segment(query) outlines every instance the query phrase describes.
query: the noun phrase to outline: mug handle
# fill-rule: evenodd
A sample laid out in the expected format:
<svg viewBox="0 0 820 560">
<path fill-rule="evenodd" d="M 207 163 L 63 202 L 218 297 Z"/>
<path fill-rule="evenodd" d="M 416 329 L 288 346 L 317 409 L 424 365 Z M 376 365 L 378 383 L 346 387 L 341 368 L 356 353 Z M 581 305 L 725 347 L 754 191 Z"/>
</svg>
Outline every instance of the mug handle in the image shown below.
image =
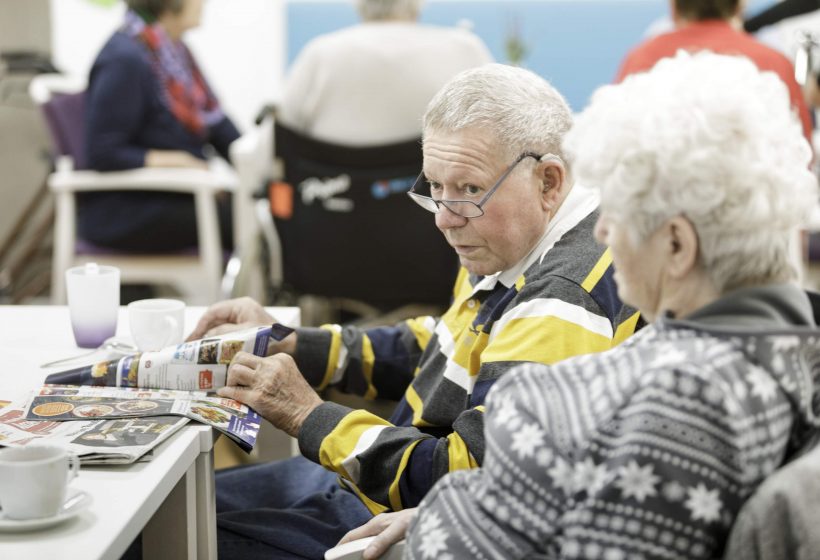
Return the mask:
<svg viewBox="0 0 820 560">
<path fill-rule="evenodd" d="M 80 459 L 78 455 L 72 452 L 68 452 L 68 457 L 69 470 L 67 474 L 67 482 L 71 482 L 78 474 L 80 466 Z"/>
<path fill-rule="evenodd" d="M 167 337 L 162 345 L 162 349 L 166 347 L 174 340 L 175 336 L 178 326 L 178 321 L 172 316 L 167 315 L 164 317 L 164 321 L 168 330 Z"/>
</svg>

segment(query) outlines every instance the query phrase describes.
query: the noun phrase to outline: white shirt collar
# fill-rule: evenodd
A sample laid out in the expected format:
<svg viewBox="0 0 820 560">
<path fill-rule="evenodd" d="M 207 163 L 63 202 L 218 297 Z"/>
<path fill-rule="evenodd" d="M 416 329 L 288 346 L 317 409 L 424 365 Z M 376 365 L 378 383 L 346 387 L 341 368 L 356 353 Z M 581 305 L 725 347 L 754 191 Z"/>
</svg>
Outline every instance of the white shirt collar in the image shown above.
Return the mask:
<svg viewBox="0 0 820 560">
<path fill-rule="evenodd" d="M 512 287 L 518 278 L 537 260 L 542 261 L 546 254 L 561 238 L 568 231 L 572 229 L 599 206 L 600 197 L 597 190 L 588 188 L 576 182 L 556 213 L 550 221 L 543 235 L 530 252 L 511 268 L 484 277 L 473 287 L 473 294 L 482 290 L 493 290 L 499 281 L 506 287 Z"/>
</svg>

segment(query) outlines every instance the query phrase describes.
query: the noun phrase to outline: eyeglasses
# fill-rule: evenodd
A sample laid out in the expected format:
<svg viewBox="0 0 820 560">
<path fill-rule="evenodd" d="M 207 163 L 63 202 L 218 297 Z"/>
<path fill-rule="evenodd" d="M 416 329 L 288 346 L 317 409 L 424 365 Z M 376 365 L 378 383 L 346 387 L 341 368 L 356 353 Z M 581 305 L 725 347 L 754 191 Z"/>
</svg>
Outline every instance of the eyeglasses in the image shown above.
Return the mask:
<svg viewBox="0 0 820 560">
<path fill-rule="evenodd" d="M 476 218 L 484 215 L 483 207 L 494 193 L 520 162 L 529 157 L 539 160 L 544 156 L 531 152 L 524 152 L 507 168 L 495 184 L 480 201 L 476 202 L 467 200 L 437 200 L 416 192 L 416 188 L 428 181 L 422 171 L 407 194 L 412 199 L 423 208 L 433 213 L 439 213 L 442 206 L 457 215 L 467 218 Z"/>
</svg>

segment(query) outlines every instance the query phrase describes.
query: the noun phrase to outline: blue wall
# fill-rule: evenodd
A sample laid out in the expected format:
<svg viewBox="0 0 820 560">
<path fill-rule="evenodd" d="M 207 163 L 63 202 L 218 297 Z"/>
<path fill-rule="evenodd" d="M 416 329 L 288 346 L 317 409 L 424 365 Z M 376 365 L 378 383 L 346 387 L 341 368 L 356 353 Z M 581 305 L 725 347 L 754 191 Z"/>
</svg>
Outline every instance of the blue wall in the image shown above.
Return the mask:
<svg viewBox="0 0 820 560">
<path fill-rule="evenodd" d="M 522 64 L 549 80 L 566 96 L 573 110 L 582 110 L 595 88 L 612 80 L 622 59 L 630 48 L 639 42 L 647 27 L 653 22 L 667 15 L 667 0 L 604 0 L 478 1 L 428 0 L 420 18 L 423 22 L 452 26 L 463 20 L 471 20 L 474 32 L 484 40 L 498 61 L 507 62 L 504 45 L 509 30 L 515 27 L 529 51 Z M 287 59 L 289 65 L 306 42 L 317 35 L 354 24 L 358 21 L 352 2 L 310 1 L 287 1 Z M 753 13 L 770 4 L 773 0 L 749 0 L 749 11 Z M 414 69 L 408 68 L 409 79 Z"/>
</svg>

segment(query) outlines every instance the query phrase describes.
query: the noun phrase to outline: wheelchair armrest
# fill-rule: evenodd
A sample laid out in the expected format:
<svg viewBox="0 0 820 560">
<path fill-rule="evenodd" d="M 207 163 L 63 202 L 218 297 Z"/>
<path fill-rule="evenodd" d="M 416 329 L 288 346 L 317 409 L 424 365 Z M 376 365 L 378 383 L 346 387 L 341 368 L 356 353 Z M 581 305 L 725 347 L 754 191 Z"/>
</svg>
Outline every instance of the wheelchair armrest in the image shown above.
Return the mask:
<svg viewBox="0 0 820 560">
<path fill-rule="evenodd" d="M 256 183 L 269 176 L 272 168 L 273 158 L 273 117 L 266 117 L 258 126 L 254 127 L 231 144 L 230 149 L 231 158 L 246 192 L 253 192 L 256 187 Z"/>
</svg>

